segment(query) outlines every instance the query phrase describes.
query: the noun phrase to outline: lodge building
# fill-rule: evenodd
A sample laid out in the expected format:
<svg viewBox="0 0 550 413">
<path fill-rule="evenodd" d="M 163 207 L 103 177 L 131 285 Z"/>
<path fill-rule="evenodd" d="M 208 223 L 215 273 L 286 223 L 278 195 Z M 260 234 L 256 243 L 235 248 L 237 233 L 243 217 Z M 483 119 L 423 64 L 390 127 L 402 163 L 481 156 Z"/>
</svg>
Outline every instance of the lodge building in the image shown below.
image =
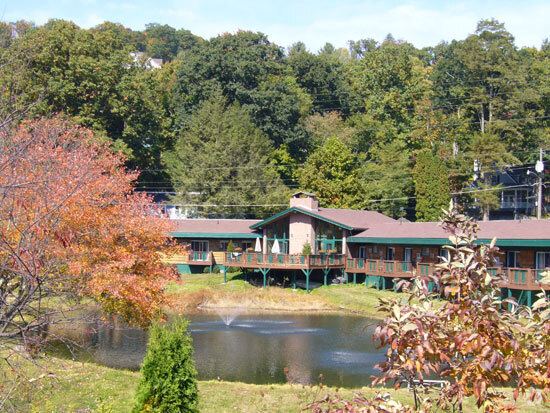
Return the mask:
<svg viewBox="0 0 550 413">
<path fill-rule="evenodd" d="M 449 244 L 448 235 L 437 222 L 401 222 L 374 211 L 319 208 L 316 195 L 305 192 L 299 192 L 291 196 L 289 208 L 264 220 L 184 219 L 174 220 L 175 230 L 169 234 L 189 247 L 185 255 L 171 257 L 168 261 L 177 266 L 181 273 L 195 272 L 218 265 L 225 275 L 228 267 L 240 267 L 247 273 L 251 271 L 260 272 L 264 287 L 271 276 L 278 274 L 289 278 L 294 285 L 303 285 L 308 292 L 313 282 L 329 283 L 333 277 L 343 277 L 346 281 L 384 289 L 393 287 L 393 280 L 397 278 L 410 278 L 415 271 L 425 274 L 433 272 L 440 257 L 448 255 L 448 250 L 442 247 Z M 550 265 L 550 220 L 524 220 L 520 221 L 493 221 L 479 222 L 478 243 L 488 243 L 496 236 L 501 253 L 497 258 L 497 265 L 489 271 L 504 273 L 507 282 L 501 285 L 504 295 L 515 296 L 521 303 L 532 305 L 536 291 L 540 289 L 539 274 Z M 235 252 L 226 252 L 227 246 L 230 241 L 237 247 Z M 312 254 L 304 254 L 304 244 L 308 244 Z"/>
</svg>

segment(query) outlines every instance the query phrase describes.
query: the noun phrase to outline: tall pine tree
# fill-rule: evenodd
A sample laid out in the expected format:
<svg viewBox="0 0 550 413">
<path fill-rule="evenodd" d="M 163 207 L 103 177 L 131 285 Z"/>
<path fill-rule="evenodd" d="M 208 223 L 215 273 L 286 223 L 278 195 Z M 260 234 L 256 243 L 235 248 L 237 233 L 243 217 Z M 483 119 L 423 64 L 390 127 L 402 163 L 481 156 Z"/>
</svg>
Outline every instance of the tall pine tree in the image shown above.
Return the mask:
<svg viewBox="0 0 550 413">
<path fill-rule="evenodd" d="M 416 204 L 416 217 L 418 221 L 435 221 L 439 220 L 443 209 L 449 206 L 450 199 L 449 172 L 444 162 L 438 157 L 433 155 L 431 151 L 427 150 L 423 150 L 418 155 L 413 171 L 413 178 L 415 186 Z"/>
<path fill-rule="evenodd" d="M 178 139 L 173 150 L 165 155 L 165 162 L 176 193 L 174 201 L 184 204 L 199 205 L 217 205 L 197 209 L 197 215 L 213 215 L 221 217 L 248 217 L 259 212 L 274 212 L 281 207 L 246 209 L 247 205 L 282 204 L 288 201 L 287 190 L 274 167 L 269 161 L 272 148 L 267 137 L 253 125 L 251 119 L 237 104 L 227 105 L 224 98 L 218 97 L 205 101 L 191 120 L 189 127 Z M 235 207 L 224 207 L 220 205 L 235 205 Z"/>
</svg>

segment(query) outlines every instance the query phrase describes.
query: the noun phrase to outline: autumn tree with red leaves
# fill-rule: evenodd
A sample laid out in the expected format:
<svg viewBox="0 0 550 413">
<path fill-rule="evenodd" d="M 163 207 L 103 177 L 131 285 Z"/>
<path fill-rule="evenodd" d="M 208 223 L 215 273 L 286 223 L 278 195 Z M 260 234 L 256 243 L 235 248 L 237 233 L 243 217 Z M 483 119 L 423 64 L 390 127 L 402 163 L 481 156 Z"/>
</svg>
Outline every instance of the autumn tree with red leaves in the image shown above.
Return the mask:
<svg viewBox="0 0 550 413">
<path fill-rule="evenodd" d="M 48 324 L 69 322 L 74 315 L 73 309 L 85 298 L 99 305 L 104 313 L 117 315 L 132 323 L 145 325 L 161 311 L 166 302 L 162 287 L 167 281 L 176 279 L 177 272 L 161 262 L 161 252 L 169 252 L 170 246 L 166 236 L 168 223 L 157 217 L 149 199 L 145 195 L 133 192 L 133 184 L 138 174 L 126 171 L 123 165 L 124 159 L 111 151 L 107 144 L 98 140 L 92 132 L 61 118 L 27 121 L 16 128 L 2 131 L 0 137 L 0 357 L 19 342 L 27 346 L 39 343 Z"/>
</svg>

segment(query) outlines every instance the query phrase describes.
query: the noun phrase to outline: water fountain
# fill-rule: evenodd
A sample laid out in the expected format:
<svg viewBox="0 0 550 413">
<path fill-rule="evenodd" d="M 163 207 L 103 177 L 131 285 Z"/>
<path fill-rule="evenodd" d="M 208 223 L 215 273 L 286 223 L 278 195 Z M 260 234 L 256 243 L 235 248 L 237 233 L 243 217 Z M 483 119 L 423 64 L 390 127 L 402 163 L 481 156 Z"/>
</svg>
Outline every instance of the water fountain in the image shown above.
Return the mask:
<svg viewBox="0 0 550 413">
<path fill-rule="evenodd" d="M 220 318 L 224 323 L 227 327 L 230 327 L 232 322 L 237 318 L 240 313 L 240 310 L 236 309 L 230 310 L 229 312 L 226 310 L 220 309 L 216 309 L 216 312 Z"/>
</svg>

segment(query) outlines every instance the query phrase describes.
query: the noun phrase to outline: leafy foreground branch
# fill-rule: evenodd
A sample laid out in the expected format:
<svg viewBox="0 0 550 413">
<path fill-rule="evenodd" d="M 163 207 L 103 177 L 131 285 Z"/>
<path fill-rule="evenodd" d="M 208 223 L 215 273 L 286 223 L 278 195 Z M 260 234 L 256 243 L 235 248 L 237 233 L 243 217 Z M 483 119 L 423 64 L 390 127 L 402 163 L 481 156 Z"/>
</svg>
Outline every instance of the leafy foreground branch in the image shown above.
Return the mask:
<svg viewBox="0 0 550 413">
<path fill-rule="evenodd" d="M 510 412 L 519 410 L 515 403 L 520 395 L 527 395 L 531 401 L 546 403 L 550 387 L 550 336 L 549 303 L 543 290 L 532 308 L 519 307 L 514 298 L 501 299 L 499 284 L 504 280 L 487 270 L 495 264 L 495 255 L 498 251 L 493 240 L 490 245 L 476 245 L 477 225 L 470 219 L 455 212 L 446 213 L 441 225 L 450 232 L 449 260 L 444 259 L 433 275 L 416 274 L 410 282 L 402 281 L 400 286 L 410 295 L 403 299 L 380 299 L 379 310 L 386 314 L 385 320 L 376 328 L 373 339 L 379 346 L 387 348 L 386 360 L 378 365 L 382 375 L 374 380 L 373 385 L 393 383 L 396 389 L 405 384 L 413 389 L 416 406 L 404 406 L 382 397 L 365 398 L 360 395 L 349 401 L 330 397 L 309 406 L 315 412 L 343 411 L 348 412 L 364 411 L 368 412 L 461 411 L 464 399 L 473 395 L 479 408 L 486 412 Z M 438 377 L 447 382 L 439 393 L 428 396 L 420 393 L 427 379 Z M 508 386 L 514 389 L 512 400 L 496 387 Z M 442 297 L 446 298 L 442 305 L 433 301 Z M 548 273 L 541 282 L 547 283 Z"/>
</svg>

